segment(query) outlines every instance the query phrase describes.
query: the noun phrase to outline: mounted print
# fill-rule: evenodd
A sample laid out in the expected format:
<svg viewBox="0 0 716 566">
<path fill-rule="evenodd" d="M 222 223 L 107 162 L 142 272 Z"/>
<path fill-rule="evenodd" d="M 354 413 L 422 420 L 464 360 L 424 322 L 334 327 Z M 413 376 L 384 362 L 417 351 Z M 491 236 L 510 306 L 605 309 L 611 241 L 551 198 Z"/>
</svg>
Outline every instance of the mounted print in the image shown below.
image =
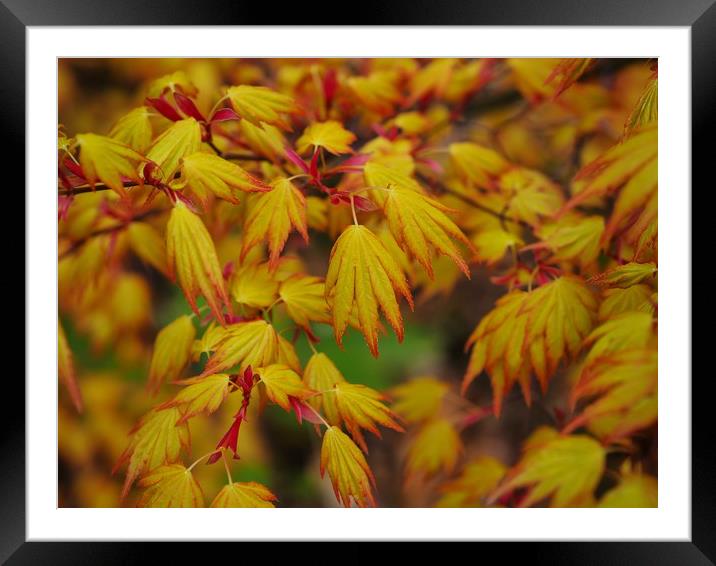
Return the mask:
<svg viewBox="0 0 716 566">
<path fill-rule="evenodd" d="M 658 507 L 658 120 L 659 64 L 656 58 L 514 58 L 206 58 L 202 59 L 66 58 L 58 59 L 58 280 L 59 292 L 58 507 Z"/>
</svg>

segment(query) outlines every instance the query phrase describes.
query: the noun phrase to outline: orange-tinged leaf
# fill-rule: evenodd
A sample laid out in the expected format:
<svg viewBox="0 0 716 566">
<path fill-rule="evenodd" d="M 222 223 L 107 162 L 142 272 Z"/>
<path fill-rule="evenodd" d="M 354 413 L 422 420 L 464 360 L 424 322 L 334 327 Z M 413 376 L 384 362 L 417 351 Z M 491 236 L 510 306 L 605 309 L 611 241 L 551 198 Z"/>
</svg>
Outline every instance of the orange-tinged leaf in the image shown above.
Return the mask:
<svg viewBox="0 0 716 566">
<path fill-rule="evenodd" d="M 424 423 L 411 441 L 408 451 L 406 466 L 409 477 L 420 475 L 433 475 L 440 471 L 451 472 L 454 468 L 463 450 L 463 446 L 458 432 L 453 423 L 444 418 L 435 418 Z"/>
<path fill-rule="evenodd" d="M 147 154 L 147 158 L 157 165 L 160 172 L 159 177 L 161 181 L 166 182 L 170 181 L 179 168 L 183 158 L 199 151 L 201 144 L 201 129 L 199 123 L 193 118 L 186 119 L 175 122 L 154 141 Z"/>
<path fill-rule="evenodd" d="M 128 446 L 115 466 L 115 471 L 125 462 L 129 462 L 122 493 L 122 497 L 126 496 L 134 480 L 140 475 L 151 471 L 165 464 L 172 464 L 179 460 L 181 449 L 188 449 L 190 439 L 187 424 L 177 424 L 181 416 L 180 410 L 174 407 L 161 410 L 152 411 L 142 419 L 135 427 Z"/>
<path fill-rule="evenodd" d="M 319 352 L 312 355 L 305 368 L 303 375 L 303 380 L 309 388 L 315 391 L 323 393 L 333 389 L 336 384 L 345 383 L 345 378 L 326 354 Z M 337 405 L 337 400 L 335 395 L 329 393 L 324 395 L 318 395 L 310 397 L 307 401 L 312 407 L 318 411 L 322 411 L 327 421 L 332 425 L 339 425 L 341 421 L 340 414 Z"/>
<path fill-rule="evenodd" d="M 209 202 L 209 194 L 237 205 L 240 192 L 264 192 L 270 190 L 270 187 L 251 175 L 238 165 L 216 155 L 200 152 L 184 156 L 181 166 L 182 178 L 179 182 L 184 182 L 206 208 Z"/>
<path fill-rule="evenodd" d="M 320 462 L 321 476 L 323 477 L 327 469 L 337 499 L 346 507 L 351 507 L 351 498 L 359 507 L 376 506 L 370 485 L 375 483 L 373 475 L 362 452 L 350 438 L 336 426 L 331 426 L 324 434 L 322 445 Z"/>
<path fill-rule="evenodd" d="M 598 502 L 598 507 L 603 508 L 653 508 L 658 507 L 658 482 L 656 478 L 651 476 L 632 473 L 622 478 L 618 485 L 606 492 Z"/>
<path fill-rule="evenodd" d="M 450 389 L 448 384 L 433 377 L 425 376 L 412 379 L 391 389 L 390 393 L 396 399 L 391 408 L 407 423 L 415 423 L 429 419 L 437 415 L 442 405 L 443 399 Z"/>
<path fill-rule="evenodd" d="M 256 196 L 252 202 L 244 226 L 244 237 L 241 254 L 243 259 L 252 247 L 267 238 L 270 252 L 269 264 L 273 270 L 276 266 L 291 229 L 296 229 L 308 243 L 308 236 L 306 218 L 306 203 L 304 195 L 288 179 L 283 178 L 275 180 L 271 184 L 272 188 L 269 192 Z"/>
<path fill-rule="evenodd" d="M 254 308 L 263 308 L 268 307 L 274 303 L 278 296 L 279 283 L 270 271 L 267 264 L 263 263 L 259 264 L 251 264 L 243 266 L 234 274 L 231 285 L 231 294 L 233 299 L 239 304 Z"/>
<path fill-rule="evenodd" d="M 357 139 L 353 132 L 346 130 L 340 122 L 334 120 L 330 120 L 325 122 L 318 122 L 310 124 L 304 131 L 302 135 L 296 142 L 297 151 L 302 154 L 312 147 L 317 148 L 321 147 L 334 155 L 338 155 L 353 152 L 349 145 Z"/>
<path fill-rule="evenodd" d="M 159 232 L 151 225 L 145 222 L 131 222 L 127 230 L 130 246 L 136 255 L 151 266 L 165 274 L 169 274 L 165 241 Z"/>
<path fill-rule="evenodd" d="M 177 406 L 182 412 L 182 416 L 179 422 L 183 422 L 200 413 L 211 414 L 217 410 L 230 392 L 230 376 L 226 374 L 214 374 L 203 376 L 199 376 L 177 382 L 185 387 L 172 399 L 161 406 L 166 407 Z"/>
<path fill-rule="evenodd" d="M 642 263 L 630 262 L 608 270 L 590 279 L 590 283 L 612 287 L 617 287 L 624 288 L 632 286 L 654 277 L 657 272 L 657 266 L 653 263 Z"/>
<path fill-rule="evenodd" d="M 627 137 L 633 132 L 658 120 L 658 78 L 655 77 L 650 80 L 626 122 L 624 135 Z"/>
<path fill-rule="evenodd" d="M 61 323 L 58 320 L 58 372 L 60 379 L 64 382 L 68 392 L 77 411 L 81 412 L 83 407 L 81 394 L 78 383 L 71 350 L 68 343 Z"/>
<path fill-rule="evenodd" d="M 156 393 L 164 382 L 176 380 L 191 360 L 191 353 L 196 333 L 191 317 L 184 315 L 171 322 L 158 333 L 155 340 L 147 385 L 149 390 Z"/>
<path fill-rule="evenodd" d="M 336 383 L 331 391 L 325 392 L 322 396 L 334 396 L 338 412 L 342 420 L 353 437 L 363 449 L 367 451 L 360 429 L 367 429 L 380 438 L 380 432 L 376 425 L 384 426 L 403 433 L 403 429 L 395 420 L 396 415 L 382 402 L 385 398 L 381 393 L 364 385 L 358 384 L 352 384 L 344 381 Z"/>
<path fill-rule="evenodd" d="M 141 479 L 139 486 L 147 488 L 139 502 L 137 507 L 170 508 L 195 508 L 204 506 L 203 494 L 201 488 L 194 478 L 190 470 L 179 464 L 162 466 L 152 471 Z"/>
<path fill-rule="evenodd" d="M 636 311 L 654 313 L 655 311 L 656 302 L 651 288 L 643 284 L 637 284 L 626 288 L 621 288 L 605 289 L 603 292 L 603 299 L 599 308 L 599 319 L 604 320 L 629 311 Z"/>
<path fill-rule="evenodd" d="M 277 498 L 267 487 L 255 482 L 235 482 L 231 484 L 224 486 L 211 503 L 210 507 L 215 508 L 273 508 Z"/>
<path fill-rule="evenodd" d="M 242 117 L 258 126 L 262 122 L 276 125 L 288 130 L 284 115 L 294 113 L 298 110 L 294 100 L 290 96 L 279 93 L 267 87 L 244 85 L 229 87 L 227 93 L 230 101 L 235 111 Z"/>
<path fill-rule="evenodd" d="M 545 243 L 554 253 L 553 258 L 557 261 L 574 261 L 583 267 L 590 266 L 597 258 L 602 248 L 601 238 L 605 228 L 604 219 L 600 216 L 590 216 L 571 222 L 559 222 L 555 225 L 549 227 L 549 231 L 541 234 Z"/>
<path fill-rule="evenodd" d="M 139 153 L 144 153 L 151 144 L 153 133 L 150 118 L 151 112 L 148 107 L 142 106 L 131 111 L 118 120 L 109 133 L 110 137 L 130 147 Z"/>
<path fill-rule="evenodd" d="M 290 277 L 282 282 L 279 291 L 279 295 L 284 303 L 289 316 L 298 325 L 308 329 L 311 322 L 329 323 L 331 319 L 328 305 L 325 298 L 325 282 L 319 277 L 299 275 Z"/>
<path fill-rule="evenodd" d="M 603 474 L 605 465 L 605 449 L 591 437 L 580 435 L 572 436 L 558 436 L 525 453 L 516 466 L 509 472 L 505 482 L 492 495 L 492 500 L 496 500 L 502 495 L 520 487 L 530 488 L 527 495 L 520 503 L 520 507 L 529 507 L 549 497 L 551 507 L 560 507 L 577 506 L 590 499 Z"/>
<path fill-rule="evenodd" d="M 245 141 L 252 150 L 259 154 L 267 157 L 275 162 L 284 154 L 284 149 L 287 143 L 283 135 L 280 130 L 271 124 L 263 123 L 256 125 L 247 120 L 241 120 L 239 123 L 239 128 Z"/>
<path fill-rule="evenodd" d="M 497 487 L 507 470 L 504 464 L 497 459 L 487 456 L 482 456 L 468 462 L 459 477 L 442 486 L 441 491 L 443 495 L 437 503 L 436 507 L 482 507 L 488 495 Z"/>
<path fill-rule="evenodd" d="M 142 180 L 138 173 L 140 164 L 146 161 L 145 157 L 126 145 L 112 138 L 90 133 L 76 135 L 76 141 L 80 148 L 80 163 L 83 174 L 88 183 L 92 186 L 99 180 L 123 197 L 126 193 L 123 184 L 123 177 L 140 184 Z"/>
<path fill-rule="evenodd" d="M 557 213 L 563 205 L 564 200 L 561 188 L 540 172 L 522 168 L 512 168 L 501 176 L 498 181 L 500 189 L 503 193 L 510 195 L 507 211 L 507 215 L 524 221 L 532 226 L 538 226 L 544 217 L 551 217 Z"/>
<path fill-rule="evenodd" d="M 335 337 L 340 345 L 351 314 L 355 310 L 364 336 L 373 356 L 378 356 L 377 336 L 379 321 L 379 306 L 401 342 L 403 337 L 403 328 L 402 319 L 395 292 L 401 293 L 413 308 L 412 294 L 402 271 L 377 237 L 367 227 L 360 225 L 353 225 L 345 229 L 333 246 L 326 281 L 326 298 L 332 309 Z"/>
<path fill-rule="evenodd" d="M 611 318 L 593 330 L 585 340 L 585 345 L 591 345 L 591 348 L 585 360 L 585 367 L 602 356 L 607 356 L 623 350 L 646 348 L 656 344 L 655 320 L 650 312 L 629 311 Z"/>
<path fill-rule="evenodd" d="M 243 322 L 227 326 L 224 335 L 206 364 L 203 375 L 222 372 L 236 366 L 242 371 L 250 365 L 255 368 L 271 364 L 276 358 L 278 351 L 277 335 L 272 325 L 262 319 L 249 322 Z"/>
<path fill-rule="evenodd" d="M 273 364 L 266 367 L 260 367 L 257 371 L 260 377 L 261 382 L 265 387 L 266 394 L 271 401 L 277 404 L 287 411 L 292 409 L 289 397 L 293 397 L 299 399 L 306 399 L 314 392 L 302 382 L 300 376 L 293 370 L 287 366 L 280 364 Z"/>
<path fill-rule="evenodd" d="M 215 317 L 222 325 L 225 320 L 222 305 L 231 313 L 231 305 L 226 290 L 222 272 L 212 238 L 200 218 L 195 214 L 181 201 L 177 200 L 167 225 L 167 251 L 170 273 L 175 277 L 192 309 L 195 313 L 199 314 L 196 303 L 196 297 L 202 294 Z"/>
</svg>

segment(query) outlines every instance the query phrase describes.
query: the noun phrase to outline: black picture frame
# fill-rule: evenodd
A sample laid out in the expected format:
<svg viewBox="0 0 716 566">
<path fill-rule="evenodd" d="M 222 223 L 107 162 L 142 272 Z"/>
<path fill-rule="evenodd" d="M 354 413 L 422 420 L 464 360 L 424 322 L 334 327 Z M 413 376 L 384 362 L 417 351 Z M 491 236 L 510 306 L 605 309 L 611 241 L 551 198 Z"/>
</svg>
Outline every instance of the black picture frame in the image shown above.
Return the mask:
<svg viewBox="0 0 716 566">
<path fill-rule="evenodd" d="M 692 114 L 692 185 L 712 187 L 713 139 L 709 137 L 716 101 L 716 0 L 493 0 L 487 1 L 363 0 L 357 9 L 349 8 L 354 25 L 459 25 L 686 26 L 691 28 Z M 2 131 L 9 142 L 3 153 L 3 162 L 15 164 L 9 174 L 16 176 L 14 186 L 24 186 L 25 138 L 25 91 L 25 39 L 27 26 L 172 25 L 318 25 L 344 25 L 336 18 L 342 8 L 338 3 L 319 2 L 287 4 L 204 0 L 199 4 L 186 0 L 0 0 L 0 92 Z M 716 444 L 713 439 L 712 402 L 707 392 L 710 375 L 702 375 L 692 382 L 692 535 L 691 542 L 607 542 L 492 543 L 504 564 L 524 555 L 526 560 L 556 564 L 714 564 L 716 560 Z M 24 383 L 16 376 L 4 377 L 3 396 L 14 403 L 4 402 L 0 470 L 0 560 L 9 564 L 93 564 L 142 562 L 147 551 L 132 543 L 25 542 L 25 432 Z M 188 559 L 186 546 L 170 543 L 157 548 L 168 561 L 177 550 Z M 694 243 L 711 239 L 705 233 L 702 239 L 693 238 Z M 213 559 L 203 551 L 200 560 Z"/>
</svg>

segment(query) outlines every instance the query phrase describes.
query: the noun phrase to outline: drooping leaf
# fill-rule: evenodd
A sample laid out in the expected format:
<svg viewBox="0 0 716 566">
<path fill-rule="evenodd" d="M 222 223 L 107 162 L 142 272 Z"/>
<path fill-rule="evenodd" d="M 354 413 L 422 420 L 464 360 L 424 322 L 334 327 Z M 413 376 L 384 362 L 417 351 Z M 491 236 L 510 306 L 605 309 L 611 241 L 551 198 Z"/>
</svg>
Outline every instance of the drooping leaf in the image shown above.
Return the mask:
<svg viewBox="0 0 716 566">
<path fill-rule="evenodd" d="M 58 373 L 60 378 L 64 383 L 74 405 L 78 412 L 82 412 L 83 405 L 82 398 L 77 379 L 72 353 L 61 324 L 58 320 Z"/>
<path fill-rule="evenodd" d="M 276 266 L 281 252 L 292 229 L 296 229 L 307 243 L 308 239 L 306 216 L 306 204 L 304 195 L 287 179 L 282 178 L 271 183 L 272 191 L 256 196 L 249 210 L 244 226 L 244 238 L 241 253 L 242 260 L 252 247 L 267 238 L 270 252 L 269 263 L 272 269 Z"/>
<path fill-rule="evenodd" d="M 458 432 L 453 423 L 444 418 L 439 417 L 430 420 L 421 425 L 415 436 L 410 443 L 407 456 L 406 469 L 409 477 L 421 475 L 433 475 L 440 471 L 449 473 L 454 469 L 463 450 L 463 445 Z"/>
<path fill-rule="evenodd" d="M 177 382 L 184 387 L 174 398 L 165 403 L 161 407 L 179 407 L 182 413 L 182 418 L 178 421 L 181 423 L 200 413 L 211 414 L 219 408 L 230 392 L 230 376 L 226 374 L 214 374 L 203 376 L 199 376 Z"/>
<path fill-rule="evenodd" d="M 90 133 L 76 135 L 76 140 L 80 149 L 80 162 L 83 176 L 92 187 L 98 180 L 102 182 L 121 196 L 127 195 L 122 181 L 125 178 L 141 185 L 142 180 L 138 173 L 140 164 L 147 160 L 143 156 L 128 146 L 112 138 Z"/>
<path fill-rule="evenodd" d="M 445 396 L 449 390 L 448 384 L 433 377 L 418 377 L 391 389 L 390 393 L 396 399 L 391 408 L 408 423 L 415 423 L 435 417 L 439 411 Z"/>
<path fill-rule="evenodd" d="M 244 85 L 229 87 L 227 93 L 230 101 L 235 111 L 243 118 L 258 126 L 262 122 L 275 125 L 286 129 L 290 129 L 284 115 L 296 113 L 298 109 L 295 102 L 290 96 L 279 93 L 267 87 Z"/>
<path fill-rule="evenodd" d="M 225 320 L 222 307 L 225 306 L 230 313 L 231 307 L 217 255 L 212 239 L 201 219 L 188 208 L 181 200 L 177 200 L 171 212 L 167 228 L 167 251 L 170 274 L 175 277 L 192 309 L 195 313 L 199 314 L 196 303 L 197 296 L 202 295 L 210 307 L 215 318 L 223 325 Z"/>
<path fill-rule="evenodd" d="M 211 503 L 210 507 L 215 508 L 274 508 L 274 502 L 278 499 L 267 487 L 255 482 L 235 482 L 231 484 L 224 486 Z"/>
<path fill-rule="evenodd" d="M 505 481 L 492 495 L 492 500 L 496 500 L 504 494 L 521 487 L 529 488 L 527 494 L 519 503 L 519 507 L 528 507 L 549 498 L 551 507 L 578 506 L 593 496 L 593 492 L 602 476 L 605 464 L 605 449 L 591 437 L 580 435 L 557 436 L 539 444 L 526 452 L 518 463 L 508 474 Z"/>
<path fill-rule="evenodd" d="M 249 366 L 256 368 L 268 365 L 276 360 L 278 345 L 276 332 L 272 325 L 263 320 L 256 320 L 249 322 L 242 322 L 227 326 L 223 337 L 216 347 L 214 352 L 205 365 L 203 375 L 207 375 L 222 372 L 236 366 L 242 371 Z"/>
<path fill-rule="evenodd" d="M 191 317 L 185 315 L 176 319 L 160 331 L 155 339 L 147 386 L 150 391 L 156 394 L 163 382 L 176 380 L 190 361 L 192 348 L 196 333 Z"/>
<path fill-rule="evenodd" d="M 201 488 L 194 478 L 190 470 L 179 464 L 173 464 L 157 468 L 143 477 L 138 484 L 146 489 L 137 505 L 141 507 L 172 508 L 195 508 L 204 506 L 203 494 Z"/>
<path fill-rule="evenodd" d="M 349 145 L 357 139 L 353 132 L 346 130 L 340 122 L 334 120 L 330 120 L 325 122 L 315 122 L 309 125 L 304 131 L 302 135 L 296 142 L 297 151 L 302 154 L 312 147 L 317 148 L 321 147 L 334 155 L 338 155 L 353 152 Z"/>
<path fill-rule="evenodd" d="M 373 474 L 362 452 L 351 439 L 336 426 L 331 426 L 324 434 L 321 451 L 320 466 L 321 476 L 323 477 L 327 469 L 337 499 L 346 507 L 350 507 L 352 499 L 359 507 L 375 506 L 375 501 L 370 486 L 375 483 Z"/>
<path fill-rule="evenodd" d="M 200 124 L 193 118 L 186 119 L 175 122 L 154 141 L 147 154 L 147 158 L 156 164 L 159 169 L 158 177 L 161 182 L 169 182 L 178 170 L 183 158 L 199 151 L 201 144 L 201 131 Z"/>
<path fill-rule="evenodd" d="M 379 319 L 378 306 L 382 310 L 401 342 L 403 337 L 403 329 L 402 318 L 395 293 L 400 293 L 413 308 L 412 295 L 404 275 L 398 265 L 375 235 L 363 225 L 352 225 L 345 230 L 335 243 L 331 252 L 329 267 L 326 279 L 326 298 L 332 310 L 334 329 L 336 340 L 340 345 L 351 314 L 355 310 L 364 336 L 372 354 L 376 357 L 378 353 L 377 336 Z"/>
<path fill-rule="evenodd" d="M 197 152 L 184 157 L 181 166 L 182 178 L 179 183 L 185 183 L 206 209 L 208 205 L 209 194 L 235 204 L 239 202 L 239 193 L 244 192 L 264 192 L 270 190 L 270 187 L 244 170 L 242 167 L 219 156 L 201 152 Z"/>
<path fill-rule="evenodd" d="M 328 305 L 325 298 L 325 282 L 320 278 L 312 276 L 294 275 L 281 283 L 279 290 L 279 295 L 286 306 L 287 313 L 296 324 L 305 328 L 309 328 L 311 322 L 329 323 L 331 319 Z"/>
<path fill-rule="evenodd" d="M 156 269 L 165 274 L 169 273 L 167 258 L 166 245 L 164 239 L 158 231 L 151 225 L 145 222 L 131 222 L 127 230 L 129 238 L 129 243 L 134 253 L 144 261 Z"/>
<path fill-rule="evenodd" d="M 266 367 L 260 367 L 258 370 L 261 382 L 265 387 L 266 394 L 271 401 L 277 404 L 287 411 L 291 411 L 290 397 L 302 400 L 310 396 L 314 392 L 302 382 L 300 377 L 297 373 L 287 366 L 280 364 L 273 364 Z"/>
<path fill-rule="evenodd" d="M 303 379 L 308 388 L 321 393 L 330 391 L 337 384 L 345 383 L 345 378 L 326 354 L 318 352 L 311 356 L 305 368 L 303 375 Z M 330 393 L 323 395 L 319 395 L 308 398 L 307 401 L 313 408 L 320 412 L 322 411 L 327 421 L 332 425 L 339 425 L 341 421 L 340 413 L 338 409 L 336 396 Z"/>
</svg>

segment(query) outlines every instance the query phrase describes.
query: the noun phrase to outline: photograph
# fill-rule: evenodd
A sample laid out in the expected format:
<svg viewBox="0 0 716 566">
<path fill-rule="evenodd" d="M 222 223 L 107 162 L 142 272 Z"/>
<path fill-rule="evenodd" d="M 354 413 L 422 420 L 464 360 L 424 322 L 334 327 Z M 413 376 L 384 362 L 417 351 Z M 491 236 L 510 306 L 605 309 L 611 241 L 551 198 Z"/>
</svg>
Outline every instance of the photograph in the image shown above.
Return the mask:
<svg viewBox="0 0 716 566">
<path fill-rule="evenodd" d="M 257 508 L 383 507 L 392 508 L 659 508 L 658 369 L 658 58 L 524 58 L 212 58 L 61 57 L 57 59 L 57 507 L 64 508 L 212 507 Z"/>
</svg>

